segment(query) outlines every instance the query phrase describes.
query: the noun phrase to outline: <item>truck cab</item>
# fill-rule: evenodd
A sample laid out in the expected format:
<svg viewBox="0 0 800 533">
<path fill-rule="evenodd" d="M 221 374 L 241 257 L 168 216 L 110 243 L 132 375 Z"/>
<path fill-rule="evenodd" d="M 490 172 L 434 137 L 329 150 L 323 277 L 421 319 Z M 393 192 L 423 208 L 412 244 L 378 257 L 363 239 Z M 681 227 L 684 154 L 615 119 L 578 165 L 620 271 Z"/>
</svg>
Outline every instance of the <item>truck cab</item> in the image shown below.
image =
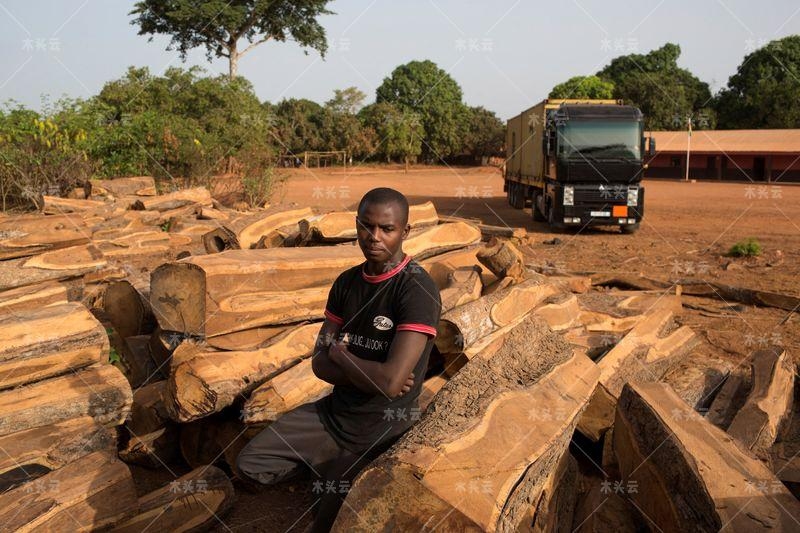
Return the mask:
<svg viewBox="0 0 800 533">
<path fill-rule="evenodd" d="M 523 158 L 516 167 L 524 171 L 509 174 L 507 165 L 505 186 L 512 206 L 522 208 L 530 198 L 533 218 L 538 221 L 545 221 L 555 227 L 619 226 L 624 233 L 631 233 L 638 228 L 644 213 L 644 189 L 641 185 L 647 141 L 644 136 L 643 116 L 638 108 L 612 101 L 595 104 L 591 102 L 566 102 L 556 106 L 545 102 L 529 110 L 529 116 L 542 116 L 542 128 L 529 128 L 528 147 L 517 151 L 511 156 Z M 655 150 L 651 140 L 648 151 Z M 509 121 L 509 128 L 517 126 Z M 514 131 L 514 142 L 518 139 Z"/>
</svg>

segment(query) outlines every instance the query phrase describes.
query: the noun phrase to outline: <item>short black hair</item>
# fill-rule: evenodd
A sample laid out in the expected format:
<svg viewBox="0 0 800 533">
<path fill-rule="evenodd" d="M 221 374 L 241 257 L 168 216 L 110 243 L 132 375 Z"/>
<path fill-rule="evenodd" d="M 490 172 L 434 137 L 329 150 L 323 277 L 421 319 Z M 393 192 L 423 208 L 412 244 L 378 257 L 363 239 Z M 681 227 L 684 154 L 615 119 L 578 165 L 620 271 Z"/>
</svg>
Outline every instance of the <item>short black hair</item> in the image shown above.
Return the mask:
<svg viewBox="0 0 800 533">
<path fill-rule="evenodd" d="M 357 214 L 361 214 L 366 205 L 371 204 L 388 204 L 395 203 L 401 208 L 402 224 L 404 226 L 408 223 L 409 211 L 409 204 L 407 198 L 400 192 L 394 189 L 384 187 L 380 187 L 368 191 L 362 198 L 358 206 Z"/>
</svg>

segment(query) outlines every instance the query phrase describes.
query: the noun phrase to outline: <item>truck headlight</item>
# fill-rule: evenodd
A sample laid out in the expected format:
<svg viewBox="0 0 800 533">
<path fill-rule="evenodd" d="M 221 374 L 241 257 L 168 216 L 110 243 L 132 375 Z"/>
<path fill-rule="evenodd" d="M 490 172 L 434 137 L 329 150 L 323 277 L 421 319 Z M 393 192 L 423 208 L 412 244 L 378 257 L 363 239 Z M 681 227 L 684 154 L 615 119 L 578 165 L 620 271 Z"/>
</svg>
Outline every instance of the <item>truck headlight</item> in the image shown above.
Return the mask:
<svg viewBox="0 0 800 533">
<path fill-rule="evenodd" d="M 574 205 L 574 188 L 571 186 L 564 187 L 563 201 L 563 205 L 570 206 Z"/>
<path fill-rule="evenodd" d="M 634 206 L 638 205 L 638 191 L 639 193 L 638 187 L 628 188 L 627 199 L 627 206 Z"/>
</svg>

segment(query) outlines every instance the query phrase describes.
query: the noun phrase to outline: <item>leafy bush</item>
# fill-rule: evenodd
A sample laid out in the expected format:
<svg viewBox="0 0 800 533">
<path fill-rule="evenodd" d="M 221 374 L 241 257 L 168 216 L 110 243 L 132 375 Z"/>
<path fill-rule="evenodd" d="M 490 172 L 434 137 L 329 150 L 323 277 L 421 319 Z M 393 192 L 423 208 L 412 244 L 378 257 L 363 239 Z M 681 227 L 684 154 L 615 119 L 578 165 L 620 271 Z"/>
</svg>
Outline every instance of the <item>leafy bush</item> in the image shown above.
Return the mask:
<svg viewBox="0 0 800 533">
<path fill-rule="evenodd" d="M 729 250 L 729 256 L 740 257 L 752 257 L 760 255 L 762 251 L 761 246 L 755 238 L 751 238 L 737 242 Z"/>
<path fill-rule="evenodd" d="M 19 107 L 0 110 L 0 204 L 3 210 L 20 207 L 42 209 L 42 195 L 65 195 L 73 188 L 90 178 L 95 164 L 87 155 L 88 133 L 77 118 L 77 103 L 70 101 L 61 101 L 54 106 L 46 108 L 42 114 Z"/>
</svg>

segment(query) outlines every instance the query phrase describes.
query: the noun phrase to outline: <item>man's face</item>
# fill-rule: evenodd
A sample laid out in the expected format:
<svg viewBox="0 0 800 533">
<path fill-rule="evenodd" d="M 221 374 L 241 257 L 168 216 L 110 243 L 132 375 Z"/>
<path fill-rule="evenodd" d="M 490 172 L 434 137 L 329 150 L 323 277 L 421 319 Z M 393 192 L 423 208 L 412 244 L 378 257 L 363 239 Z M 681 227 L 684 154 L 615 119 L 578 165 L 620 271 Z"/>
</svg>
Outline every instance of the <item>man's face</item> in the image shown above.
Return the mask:
<svg viewBox="0 0 800 533">
<path fill-rule="evenodd" d="M 367 261 L 371 263 L 386 263 L 396 256 L 402 248 L 402 242 L 407 236 L 410 228 L 407 223 L 404 224 L 401 208 L 396 202 L 382 204 L 378 203 L 372 204 L 366 204 L 358 215 L 356 221 L 358 243 Z"/>
</svg>

